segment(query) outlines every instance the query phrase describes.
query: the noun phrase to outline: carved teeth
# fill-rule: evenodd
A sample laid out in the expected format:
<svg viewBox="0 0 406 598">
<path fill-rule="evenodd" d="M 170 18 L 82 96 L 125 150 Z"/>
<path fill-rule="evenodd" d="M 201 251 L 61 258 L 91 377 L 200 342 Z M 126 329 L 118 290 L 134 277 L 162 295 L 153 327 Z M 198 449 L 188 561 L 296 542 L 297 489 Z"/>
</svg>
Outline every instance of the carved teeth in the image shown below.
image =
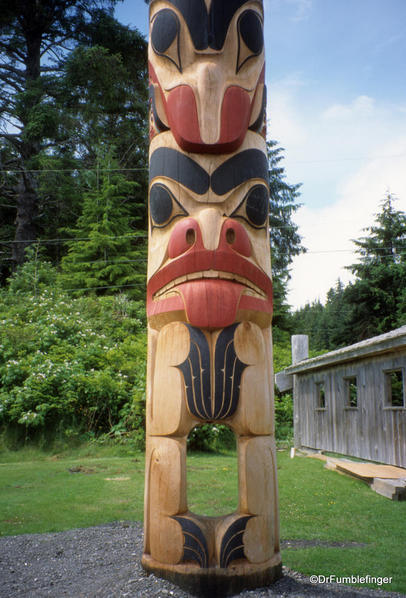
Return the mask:
<svg viewBox="0 0 406 598">
<path fill-rule="evenodd" d="M 221 272 L 210 270 L 191 273 L 177 278 L 167 284 L 156 292 L 153 299 L 161 299 L 164 297 L 171 296 L 177 294 L 175 288 L 185 282 L 194 280 L 211 279 L 215 278 L 233 281 L 241 284 L 245 286 L 247 290 L 243 292 L 252 296 L 259 296 L 264 299 L 267 298 L 265 294 L 260 288 L 250 281 L 243 277 L 233 273 L 225 272 Z"/>
</svg>

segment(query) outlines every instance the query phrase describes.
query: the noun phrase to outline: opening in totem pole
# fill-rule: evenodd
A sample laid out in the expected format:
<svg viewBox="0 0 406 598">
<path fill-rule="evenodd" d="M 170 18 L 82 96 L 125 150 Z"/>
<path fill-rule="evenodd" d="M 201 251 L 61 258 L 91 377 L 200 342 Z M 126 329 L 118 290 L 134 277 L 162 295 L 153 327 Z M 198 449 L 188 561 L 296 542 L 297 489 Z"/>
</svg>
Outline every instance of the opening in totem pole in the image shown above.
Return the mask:
<svg viewBox="0 0 406 598">
<path fill-rule="evenodd" d="M 269 201 L 268 170 L 265 137 L 265 108 L 263 14 L 262 0 L 151 0 L 149 57 L 151 110 L 150 129 L 149 245 L 147 299 L 149 334 L 146 468 L 144 568 L 195 593 L 215 597 L 270 584 L 281 575 L 274 431 L 271 327 L 272 311 L 272 288 L 268 220 Z M 188 433 L 202 423 L 224 423 L 235 432 L 238 455 L 239 487 L 237 511 L 222 517 L 206 517 L 188 510 L 186 475 L 186 449 Z"/>
</svg>

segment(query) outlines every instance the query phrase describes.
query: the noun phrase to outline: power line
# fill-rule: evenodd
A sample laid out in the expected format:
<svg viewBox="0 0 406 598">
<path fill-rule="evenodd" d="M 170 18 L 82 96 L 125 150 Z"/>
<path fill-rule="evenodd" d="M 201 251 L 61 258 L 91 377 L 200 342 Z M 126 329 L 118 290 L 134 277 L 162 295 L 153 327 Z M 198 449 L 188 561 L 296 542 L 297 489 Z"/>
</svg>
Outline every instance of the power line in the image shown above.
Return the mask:
<svg viewBox="0 0 406 598">
<path fill-rule="evenodd" d="M 89 291 L 96 290 L 117 289 L 123 288 L 138 287 L 142 287 L 145 285 L 138 283 L 133 283 L 135 284 L 115 285 L 111 285 L 92 287 L 88 287 L 69 289 L 62 289 L 62 291 L 71 292 L 76 292 Z"/>
<path fill-rule="evenodd" d="M 17 174 L 29 172 L 32 173 L 44 173 L 57 172 L 61 173 L 86 172 L 92 172 L 96 173 L 107 172 L 120 172 L 127 171 L 125 172 L 138 171 L 148 171 L 148 167 L 141 167 L 139 168 L 116 168 L 112 169 L 108 168 L 83 168 L 61 169 L 0 169 L 0 173 L 5 174 Z"/>
<path fill-rule="evenodd" d="M 77 238 L 58 238 L 46 240 L 40 239 L 15 241 L 17 240 L 1 241 L 0 239 L 0 244 L 6 245 L 11 244 L 22 244 L 20 243 L 29 244 L 45 244 L 72 243 L 76 242 L 94 240 L 94 237 L 79 237 Z M 111 240 L 122 238 L 132 238 L 136 239 L 141 238 L 147 238 L 148 234 L 146 233 L 127 233 L 127 234 L 112 236 L 106 236 L 103 238 Z"/>
<path fill-rule="evenodd" d="M 352 162 L 366 160 L 378 160 L 391 159 L 401 157 L 405 157 L 406 155 L 404 152 L 399 154 L 388 155 L 374 156 L 350 157 L 318 159 L 298 160 L 291 160 L 285 157 L 289 162 L 291 164 L 309 164 L 316 163 L 314 164 L 323 163 Z"/>
<path fill-rule="evenodd" d="M 140 258 L 129 260 L 123 260 L 120 258 L 117 259 L 110 259 L 104 260 L 104 259 L 75 262 L 74 261 L 74 265 L 100 264 L 122 264 L 139 263 L 141 262 L 146 263 L 146 259 Z"/>
<path fill-rule="evenodd" d="M 380 247 L 375 253 L 367 253 L 360 256 L 364 259 L 376 259 L 381 257 L 392 256 L 396 257 L 406 255 L 406 251 L 391 251 L 391 248 L 381 248 L 386 251 L 382 252 Z M 329 250 L 325 250 L 305 251 L 298 255 L 330 254 L 333 253 L 350 253 L 355 254 L 360 252 L 355 249 L 333 249 Z M 287 252 L 281 254 L 283 255 L 287 255 Z"/>
<path fill-rule="evenodd" d="M 93 237 L 79 237 L 75 238 L 66 238 L 42 239 L 33 239 L 17 241 L 15 240 L 0 240 L 0 244 L 6 245 L 11 244 L 19 244 L 23 243 L 32 244 L 45 244 L 72 243 L 76 242 L 94 240 Z M 142 233 L 129 233 L 121 235 L 111 236 L 107 236 L 103 238 L 114 240 L 115 239 L 128 237 L 137 239 L 138 238 L 142 239 L 148 237 L 148 233 L 144 232 Z M 283 225 L 279 227 L 273 226 L 269 228 L 278 230 L 287 229 L 292 229 L 296 230 L 296 226 Z"/>
<path fill-rule="evenodd" d="M 0 173 L 5 174 L 17 174 L 26 172 L 35 173 L 46 173 L 57 172 L 62 173 L 85 172 L 125 172 L 148 171 L 148 166 L 143 167 L 131 168 L 82 168 L 60 169 L 0 169 Z M 383 160 L 397 158 L 406 156 L 406 153 L 400 153 L 400 154 L 368 156 L 333 158 L 326 158 L 324 159 L 318 158 L 302 160 L 288 159 L 289 163 L 294 164 L 309 164 L 349 162 L 353 162 L 365 160 Z"/>
</svg>

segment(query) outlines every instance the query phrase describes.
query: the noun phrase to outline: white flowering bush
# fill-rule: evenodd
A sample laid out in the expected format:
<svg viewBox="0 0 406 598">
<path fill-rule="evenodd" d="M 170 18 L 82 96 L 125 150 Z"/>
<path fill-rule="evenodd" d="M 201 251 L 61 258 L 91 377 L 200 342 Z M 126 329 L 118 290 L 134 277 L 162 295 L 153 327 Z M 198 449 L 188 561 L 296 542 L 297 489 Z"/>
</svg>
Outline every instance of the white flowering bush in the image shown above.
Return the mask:
<svg viewBox="0 0 406 598">
<path fill-rule="evenodd" d="M 105 435 L 120 437 L 131 435 L 141 442 L 143 437 L 145 394 L 146 340 L 144 306 L 124 297 L 88 297 L 74 298 L 60 291 L 43 288 L 37 296 L 29 292 L 17 293 L 9 289 L 0 292 L 0 426 L 2 431 L 24 439 L 52 439 L 56 437 L 89 436 L 98 437 Z"/>
</svg>

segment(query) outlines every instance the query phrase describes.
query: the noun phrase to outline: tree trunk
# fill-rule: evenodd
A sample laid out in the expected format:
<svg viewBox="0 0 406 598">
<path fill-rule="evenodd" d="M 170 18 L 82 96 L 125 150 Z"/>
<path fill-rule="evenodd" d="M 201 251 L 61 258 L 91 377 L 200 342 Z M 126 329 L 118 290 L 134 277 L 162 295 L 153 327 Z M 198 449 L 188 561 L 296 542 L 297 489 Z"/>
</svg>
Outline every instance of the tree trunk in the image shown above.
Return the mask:
<svg viewBox="0 0 406 598">
<path fill-rule="evenodd" d="M 16 230 L 12 253 L 13 269 L 25 262 L 25 250 L 36 238 L 36 231 L 35 222 L 38 212 L 38 198 L 36 190 L 36 184 L 34 178 L 31 173 L 22 172 L 17 191 L 17 203 Z"/>
<path fill-rule="evenodd" d="M 40 150 L 40 139 L 34 139 L 20 143 L 19 147 L 21 154 L 22 162 L 21 166 L 22 170 L 17 189 L 17 213 L 15 222 L 16 228 L 12 256 L 13 269 L 22 264 L 26 260 L 25 249 L 37 238 L 35 220 L 38 214 L 38 201 L 37 186 L 34 174 L 24 169 L 32 167 L 32 159 L 36 157 Z M 26 43 L 26 53 L 24 61 L 26 66 L 25 77 L 25 89 L 29 90 L 32 83 L 40 78 L 41 72 L 40 65 L 42 33 L 41 28 L 37 29 L 28 26 L 24 31 L 24 35 Z M 33 108 L 40 103 L 42 98 L 40 94 L 33 94 L 31 99 L 26 103 L 24 116 L 21 120 L 23 125 L 22 137 L 24 136 L 25 130 L 29 122 L 27 117 Z M 26 15 L 26 23 L 30 23 L 27 15 Z"/>
</svg>

